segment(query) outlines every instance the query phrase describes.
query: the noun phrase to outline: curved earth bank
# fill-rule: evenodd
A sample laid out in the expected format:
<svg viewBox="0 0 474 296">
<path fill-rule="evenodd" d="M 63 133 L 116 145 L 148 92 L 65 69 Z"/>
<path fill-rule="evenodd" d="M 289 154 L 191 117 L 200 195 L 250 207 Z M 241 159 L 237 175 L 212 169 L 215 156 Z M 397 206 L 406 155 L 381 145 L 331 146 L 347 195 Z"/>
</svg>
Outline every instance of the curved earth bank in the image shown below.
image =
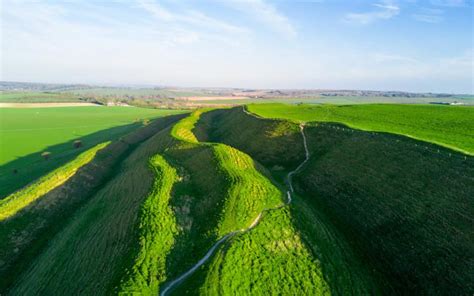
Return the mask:
<svg viewBox="0 0 474 296">
<path fill-rule="evenodd" d="M 231 238 L 236 235 L 245 233 L 257 226 L 264 212 L 272 210 L 276 210 L 281 208 L 285 206 L 285 205 L 281 205 L 274 208 L 267 208 L 262 211 L 251 224 L 249 227 L 236 231 L 228 233 L 216 242 L 209 250 L 202 259 L 197 262 L 194 266 L 177 278 L 169 283 L 162 291 L 160 294 L 162 296 L 168 295 L 171 290 L 175 288 L 192 274 L 200 267 L 207 262 L 218 247 L 222 244 L 226 242 Z M 292 200 L 292 195 L 294 191 L 292 183 L 292 176 L 300 170 L 309 159 L 310 155 L 308 150 L 306 137 L 304 133 L 304 124 L 300 124 L 300 130 L 303 140 L 304 147 L 305 151 L 305 157 L 304 161 L 299 164 L 297 168 L 287 174 L 287 181 L 289 189 L 287 192 L 287 201 L 286 205 L 289 205 Z M 256 115 L 250 113 L 243 107 L 245 113 L 254 116 Z"/>
</svg>

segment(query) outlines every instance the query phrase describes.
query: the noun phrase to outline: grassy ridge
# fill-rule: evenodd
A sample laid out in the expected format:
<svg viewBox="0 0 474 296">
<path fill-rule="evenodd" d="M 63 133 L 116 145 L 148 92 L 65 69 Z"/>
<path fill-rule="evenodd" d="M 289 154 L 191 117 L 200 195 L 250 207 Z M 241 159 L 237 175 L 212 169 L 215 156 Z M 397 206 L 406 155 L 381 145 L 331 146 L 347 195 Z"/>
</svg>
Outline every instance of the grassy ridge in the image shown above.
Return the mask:
<svg viewBox="0 0 474 296">
<path fill-rule="evenodd" d="M 254 162 L 249 156 L 227 145 L 220 144 L 214 146 L 214 151 L 222 172 L 226 175 L 230 185 L 224 198 L 225 202 L 219 233 L 222 236 L 230 232 L 248 227 L 265 208 L 275 207 L 283 203 L 282 198 L 282 194 L 266 177 L 256 170 Z"/>
<path fill-rule="evenodd" d="M 242 238 L 249 236 L 248 240 L 243 239 L 245 248 L 237 242 L 236 252 L 226 253 L 225 259 L 219 259 L 220 254 L 215 261 L 193 276 L 178 289 L 177 293 L 186 293 L 202 286 L 206 287 L 219 288 L 228 293 L 236 293 L 249 290 L 253 279 L 235 275 L 242 270 L 249 270 L 253 268 L 264 274 L 272 274 L 275 282 L 282 281 L 289 277 L 296 278 L 295 285 L 304 282 L 307 275 L 305 289 L 309 291 L 319 291 L 324 285 L 317 275 L 321 273 L 315 260 L 311 257 L 311 253 L 302 245 L 298 235 L 291 226 L 288 210 L 280 214 L 268 213 L 266 226 L 257 225 L 255 229 L 264 228 L 254 236 L 254 229 L 248 234 L 242 234 Z M 227 145 L 210 143 L 204 143 L 205 146 L 212 147 L 219 166 L 228 183 L 225 195 L 222 197 L 224 204 L 218 228 L 220 237 L 231 232 L 248 227 L 265 209 L 276 208 L 283 205 L 281 192 L 261 173 L 257 170 L 253 161 L 249 156 Z M 190 142 L 198 141 L 190 128 L 194 128 L 201 114 L 196 112 L 176 125 L 173 130 L 180 138 Z M 285 263 L 290 261 L 294 264 L 290 265 L 295 269 L 299 266 L 301 272 L 296 275 L 285 275 L 278 270 L 276 274 L 272 271 L 277 264 L 282 268 Z M 267 285 L 266 279 L 258 278 L 255 292 L 287 291 L 284 289 L 280 289 L 275 285 L 271 287 Z M 289 250 L 278 250 L 281 256 L 277 257 L 265 250 L 267 245 L 274 243 L 277 249 L 286 243 L 292 244 L 293 239 L 297 240 Z M 223 268 L 225 269 L 222 276 L 214 273 Z M 274 258 L 271 265 L 266 263 L 268 258 Z M 204 288 L 200 292 L 205 294 L 210 292 Z M 269 228 L 274 228 L 270 234 L 266 233 Z M 240 285 L 240 290 L 235 290 L 236 285 Z M 232 241 L 231 250 L 233 247 L 234 241 Z M 240 268 L 234 267 L 240 264 Z"/>
<path fill-rule="evenodd" d="M 61 185 L 69 179 L 73 175 L 74 175 L 79 168 L 88 163 L 94 158 L 97 152 L 107 146 L 111 142 L 107 142 L 98 145 L 82 153 L 72 161 L 40 178 L 40 179 L 23 189 L 11 195 L 0 201 L 0 221 L 4 220 L 14 215 L 23 208 L 27 206 L 32 202 L 39 198 L 51 190 Z"/>
<path fill-rule="evenodd" d="M 177 171 L 169 165 L 163 157 L 159 155 L 154 155 L 150 161 L 150 165 L 155 173 L 155 179 L 152 190 L 143 205 L 140 215 L 139 230 L 140 234 L 139 241 L 140 246 L 134 261 L 134 265 L 129 270 L 123 281 L 120 285 L 119 294 L 129 294 L 138 293 L 141 295 L 158 295 L 158 285 L 166 280 L 166 257 L 170 250 L 174 244 L 174 237 L 179 232 L 175 217 L 169 203 L 173 186 L 178 179 Z"/>
<path fill-rule="evenodd" d="M 336 295 L 359 294 L 380 294 L 380 286 L 388 285 L 384 279 L 378 279 L 354 252 L 342 233 L 332 225 L 332 221 L 316 208 L 309 207 L 305 197 L 294 196 L 293 202 L 289 208 L 290 212 L 289 216 L 280 217 L 274 216 L 277 221 L 290 219 L 292 223 L 291 229 L 295 230 L 307 250 L 311 252 L 312 260 L 317 261 L 324 279 L 310 289 L 320 289 L 325 282 L 330 289 L 330 293 Z M 304 151 L 298 125 L 286 121 L 262 119 L 247 115 L 240 107 L 227 110 L 218 110 L 203 114 L 202 119 L 195 128 L 199 138 L 229 144 L 247 153 L 270 169 L 273 176 L 282 183 L 288 171 L 294 169 L 304 158 Z M 285 238 L 286 232 L 280 233 L 276 231 L 272 234 L 262 234 L 258 236 L 265 237 L 270 241 L 280 236 Z M 221 276 L 216 269 L 214 282 Z M 215 292 L 208 284 L 207 291 Z M 296 271 L 294 276 L 298 277 L 302 275 Z"/>
<path fill-rule="evenodd" d="M 356 250 L 377 272 L 390 280 L 396 291 L 401 294 L 443 294 L 471 295 L 474 291 L 472 276 L 474 272 L 471 262 L 474 258 L 473 222 L 474 210 L 472 179 L 474 175 L 474 158 L 429 149 L 428 144 L 400 136 L 351 130 L 334 124 L 319 124 L 307 129 L 308 142 L 312 152 L 312 157 L 301 173 L 295 177 L 295 188 L 313 208 L 323 210 Z"/>
<path fill-rule="evenodd" d="M 303 105 L 298 106 L 279 104 L 248 105 L 249 111 L 267 118 L 279 118 L 297 121 L 339 122 L 358 129 L 374 131 L 388 132 L 407 136 L 425 141 L 434 143 L 469 154 L 474 156 L 474 137 L 472 132 L 474 128 L 474 111 L 473 107 L 453 106 L 419 105 L 375 105 L 327 106 Z"/>
<path fill-rule="evenodd" d="M 264 165 L 273 173 L 280 173 L 281 177 L 284 177 L 284 170 L 289 171 L 293 169 L 304 160 L 304 151 L 302 139 L 298 126 L 290 122 L 283 120 L 263 120 L 249 116 L 242 111 L 242 106 L 227 110 L 215 110 L 203 114 L 201 119 L 196 127 L 195 132 L 200 141 L 210 141 L 219 142 L 224 141 L 224 143 L 243 151 Z"/>
<path fill-rule="evenodd" d="M 207 110 L 205 109 L 201 109 L 193 112 L 186 118 L 182 120 L 173 126 L 171 133 L 172 136 L 178 140 L 198 144 L 196 143 L 200 143 L 193 132 L 196 124 L 199 120 L 201 115 Z"/>
<path fill-rule="evenodd" d="M 134 233 L 141 204 L 154 180 L 147 164 L 149 159 L 160 145 L 165 145 L 166 141 L 158 132 L 178 119 L 174 116 L 157 120 L 101 150 L 90 164 L 86 165 L 74 176 L 63 185 L 49 193 L 23 215 L 17 218 L 7 220 L 4 226 L 0 228 L 0 252 L 2 258 L 17 258 L 10 263 L 0 266 L 0 290 L 2 294 L 7 290 L 11 294 L 67 294 L 71 291 L 80 291 L 84 295 L 104 294 L 112 290 L 116 282 L 121 278 L 123 261 L 127 260 L 130 248 L 135 238 Z M 12 254 L 8 257 L 3 255 Z"/>
</svg>

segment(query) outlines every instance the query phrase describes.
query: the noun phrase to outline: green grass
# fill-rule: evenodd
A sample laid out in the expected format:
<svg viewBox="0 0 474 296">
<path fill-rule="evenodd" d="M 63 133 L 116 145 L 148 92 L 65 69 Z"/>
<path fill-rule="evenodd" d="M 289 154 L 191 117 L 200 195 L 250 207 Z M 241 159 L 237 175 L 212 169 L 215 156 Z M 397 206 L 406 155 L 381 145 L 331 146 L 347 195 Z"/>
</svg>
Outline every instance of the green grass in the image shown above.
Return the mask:
<svg viewBox="0 0 474 296">
<path fill-rule="evenodd" d="M 61 102 L 79 102 L 79 98 L 74 95 L 58 93 L 50 92 L 0 92 L 0 103 L 38 103 Z"/>
<path fill-rule="evenodd" d="M 217 254 L 211 265 L 204 284 L 200 291 L 201 295 L 289 295 L 297 292 L 307 295 L 330 295 L 330 290 L 324 278 L 320 264 L 308 250 L 292 224 L 288 208 L 281 208 L 266 213 L 259 225 L 250 231 L 231 240 L 228 247 Z"/>
<path fill-rule="evenodd" d="M 112 293 L 121 278 L 129 260 L 129 256 L 138 238 L 137 231 L 140 210 L 153 185 L 153 174 L 149 167 L 148 162 L 166 138 L 166 133 L 159 132 L 177 118 L 162 118 L 118 141 L 112 143 L 102 151 L 98 152 L 97 160 L 75 178 L 76 184 L 66 184 L 39 200 L 40 204 L 28 210 L 29 219 L 23 222 L 38 221 L 26 229 L 20 228 L 4 237 L 12 240 L 14 250 L 20 233 L 30 233 L 36 239 L 25 246 L 20 246 L 22 251 L 29 253 L 28 246 L 32 249 L 37 249 L 35 254 L 19 257 L 17 262 L 10 267 L 17 272 L 10 286 L 9 293 L 26 295 L 38 293 L 43 294 L 67 294 L 71 291 L 80 291 L 84 295 L 92 295 Z M 121 151 L 104 151 L 114 145 Z M 37 245 L 43 237 L 48 238 L 46 243 Z M 99 174 L 104 170 L 109 173 L 105 178 Z M 17 224 L 22 220 L 22 216 L 15 217 Z M 41 230 L 34 230 L 35 225 L 43 226 Z M 101 182 L 99 186 L 90 183 L 97 181 Z M 18 271 L 18 263 L 25 265 Z M 4 270 L 5 274 L 10 275 L 11 270 Z M 102 160 L 113 157 L 112 162 Z M 81 200 L 81 204 L 74 204 L 76 200 Z M 7 229 L 16 225 L 9 223 Z"/>
<path fill-rule="evenodd" d="M 129 107 L 69 107 L 65 108 L 38 108 L 18 109 L 10 108 L 4 109 L 0 108 L 0 159 L 0 198 L 3 198 L 38 178 L 71 160 L 84 150 L 106 141 L 117 139 L 143 125 L 141 120 L 161 117 L 182 112 L 178 110 L 168 110 L 148 109 Z M 72 146 L 75 139 L 80 139 L 83 147 L 76 149 Z M 51 152 L 50 158 L 46 161 L 40 156 L 43 151 Z"/>
<path fill-rule="evenodd" d="M 380 274 L 390 281 L 394 291 L 405 294 L 443 295 L 453 293 L 460 295 L 471 295 L 474 289 L 471 279 L 474 272 L 471 262 L 474 255 L 472 219 L 474 211 L 472 179 L 474 175 L 474 158 L 446 149 L 433 149 L 433 145 L 397 135 L 350 130 L 334 124 L 318 123 L 307 127 L 306 131 L 312 157 L 302 171 L 295 178 L 295 188 L 312 208 L 322 210 L 330 219 L 334 226 L 340 230 L 357 253 Z"/>
<path fill-rule="evenodd" d="M 73 176 L 79 168 L 88 163 L 94 158 L 97 152 L 107 146 L 111 142 L 105 142 L 94 147 L 82 153 L 72 161 L 47 174 L 32 184 L 20 190 L 0 201 L 0 221 L 4 220 L 16 214 L 16 213 L 48 192 L 66 182 L 69 178 Z"/>
<path fill-rule="evenodd" d="M 150 159 L 150 167 L 155 171 L 155 179 L 152 190 L 143 205 L 140 215 L 139 230 L 140 234 L 139 241 L 139 249 L 133 260 L 133 265 L 128 271 L 119 288 L 119 294 L 129 294 L 138 293 L 141 295 L 158 295 L 158 285 L 166 280 L 166 257 L 170 251 L 174 244 L 174 238 L 179 231 L 177 226 L 176 219 L 169 204 L 174 183 L 178 182 L 178 175 L 175 169 L 160 155 L 156 155 Z"/>
<path fill-rule="evenodd" d="M 46 193 L 12 217 L 0 222 L 0 293 L 13 295 L 62 294 L 78 291 L 83 295 L 157 295 L 167 283 L 189 269 L 223 236 L 235 232 L 233 236 L 219 247 L 209 261 L 171 292 L 177 295 L 242 295 L 295 294 L 324 295 L 447 294 L 473 294 L 471 281 L 473 251 L 472 238 L 472 189 L 469 185 L 473 175 L 472 157 L 432 144 L 393 134 L 354 130 L 340 124 L 315 122 L 306 124 L 305 130 L 311 155 L 309 162 L 294 177 L 295 194 L 291 205 L 284 205 L 286 191 L 285 176 L 304 160 L 303 139 L 295 118 L 290 121 L 258 118 L 244 113 L 241 107 L 224 110 L 198 110 L 190 114 L 159 119 L 109 144 L 65 182 Z M 251 225 L 260 214 L 261 218 L 250 231 L 243 230 Z"/>
<path fill-rule="evenodd" d="M 0 165 L 32 153 L 43 151 L 50 146 L 81 138 L 98 131 L 120 126 L 128 125 L 140 120 L 161 117 L 167 115 L 180 113 L 180 110 L 169 110 L 149 109 L 129 107 L 70 107 L 66 108 L 29 108 L 23 109 L 5 108 L 0 109 L 0 140 L 2 143 L 0 150 Z"/>
<path fill-rule="evenodd" d="M 474 111 L 473 107 L 453 106 L 413 105 L 369 105 L 335 106 L 326 105 L 322 106 L 306 105 L 294 106 L 279 104 L 271 104 L 267 105 L 249 105 L 248 110 L 266 118 L 280 118 L 295 121 L 309 122 L 313 121 L 324 122 L 337 122 L 345 124 L 353 128 L 365 130 L 394 133 L 434 143 L 469 154 L 474 156 Z"/>
<path fill-rule="evenodd" d="M 292 275 L 301 285 L 313 293 L 323 290 L 327 293 L 338 295 L 354 294 L 358 295 L 369 294 L 380 294 L 381 287 L 387 284 L 384 279 L 378 279 L 355 253 L 339 230 L 334 227 L 330 219 L 316 208 L 311 208 L 306 202 L 304 197 L 295 196 L 289 210 L 281 214 L 275 213 L 261 221 L 268 227 L 266 232 L 259 232 L 259 226 L 252 231 L 253 242 L 249 245 L 242 245 L 243 250 L 252 247 L 262 251 L 262 259 L 248 260 L 247 264 L 254 264 L 260 272 L 256 274 L 240 276 L 233 271 L 233 276 L 239 280 L 248 292 L 254 287 L 253 293 L 261 293 L 262 289 L 259 282 L 252 282 L 252 277 L 262 274 L 266 267 L 265 262 L 277 270 L 268 270 L 268 274 L 274 274 L 287 258 L 290 262 L 298 262 L 299 258 L 293 257 L 295 250 L 290 250 L 288 254 L 272 254 L 265 247 L 267 242 L 282 240 L 292 233 L 298 237 L 306 250 L 310 253 L 310 257 L 303 256 L 300 263 L 309 260 L 318 265 L 319 272 L 310 267 L 301 267 L 301 274 L 294 265 L 287 268 L 294 268 Z M 282 184 L 287 173 L 304 160 L 303 142 L 297 125 L 288 121 L 261 119 L 250 116 L 242 112 L 242 107 L 226 110 L 216 110 L 204 114 L 196 126 L 196 130 L 199 139 L 209 141 L 225 143 L 244 151 L 267 167 L 275 179 Z M 213 280 L 209 274 L 205 292 L 214 293 L 223 293 L 223 289 L 238 289 L 238 285 L 229 287 L 218 284 L 226 275 L 220 273 L 217 266 L 213 272 Z M 304 281 L 303 273 L 314 270 L 313 279 L 313 284 Z M 279 289 L 272 280 L 268 280 L 268 289 Z M 293 288 L 291 280 L 282 278 L 282 282 Z M 237 270 L 256 270 L 247 266 Z M 270 221 L 274 222 L 275 231 L 267 230 L 272 227 Z M 248 252 L 244 256 L 241 249 L 240 257 L 249 257 Z M 284 231 L 280 231 L 281 225 L 285 225 Z M 287 219 L 291 219 L 291 224 L 286 223 Z M 273 261 L 273 256 L 281 256 Z M 228 256 L 220 254 L 222 258 Z M 239 239 L 237 244 L 242 244 Z M 237 290 L 232 290 L 235 295 Z"/>
</svg>

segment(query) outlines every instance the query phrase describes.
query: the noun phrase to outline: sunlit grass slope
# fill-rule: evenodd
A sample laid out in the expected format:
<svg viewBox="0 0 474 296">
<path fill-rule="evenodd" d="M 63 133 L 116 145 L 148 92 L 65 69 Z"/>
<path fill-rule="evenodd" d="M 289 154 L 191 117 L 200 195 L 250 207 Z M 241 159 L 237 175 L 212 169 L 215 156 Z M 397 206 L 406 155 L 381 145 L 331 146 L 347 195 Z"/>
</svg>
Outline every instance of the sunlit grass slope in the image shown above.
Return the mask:
<svg viewBox="0 0 474 296">
<path fill-rule="evenodd" d="M 48 174 L 42 177 L 37 181 L 2 200 L 0 200 L 0 221 L 8 218 L 15 214 L 23 208 L 53 189 L 61 185 L 76 173 L 79 168 L 88 163 L 94 158 L 97 152 L 107 146 L 111 142 L 105 142 L 85 151 L 72 161 Z"/>
<path fill-rule="evenodd" d="M 260 170 L 265 171 L 263 167 L 259 168 L 249 156 L 227 145 L 206 142 L 200 144 L 213 147 L 222 173 L 230 183 L 226 193 L 220 228 L 221 232 L 220 237 L 226 234 L 251 225 L 262 212 L 264 220 L 247 233 L 237 234 L 236 238 L 229 241 L 223 252 L 218 254 L 216 258 L 184 283 L 177 289 L 176 294 L 189 293 L 201 287 L 200 293 L 205 295 L 210 294 L 238 294 L 244 292 L 251 292 L 255 294 L 284 293 L 297 286 L 299 290 L 314 293 L 321 291 L 327 291 L 327 285 L 321 276 L 322 272 L 318 263 L 306 246 L 302 244 L 301 239 L 291 224 L 291 219 L 288 210 L 284 209 L 284 194 Z M 291 271 L 299 266 L 300 271 L 296 274 L 282 272 L 289 264 Z M 293 285 L 279 286 L 274 283 L 294 281 Z M 189 120 L 194 123 L 186 126 L 197 126 L 192 114 Z M 175 129 L 186 125 L 176 124 Z M 187 139 L 198 140 L 188 135 Z M 267 281 L 272 277 L 272 285 Z"/>
<path fill-rule="evenodd" d="M 306 295 L 330 295 L 330 289 L 324 278 L 320 263 L 309 251 L 292 225 L 290 211 L 286 208 L 281 208 L 266 213 L 259 225 L 249 232 L 238 236 L 230 242 L 228 247 L 217 253 L 211 265 L 205 283 L 199 292 L 203 295 L 289 295 L 297 292 Z"/>
<path fill-rule="evenodd" d="M 127 271 L 120 284 L 119 293 L 125 295 L 134 293 L 144 295 L 156 295 L 158 291 L 158 286 L 166 280 L 166 257 L 175 243 L 175 236 L 179 232 L 176 219 L 169 203 L 173 186 L 177 182 L 179 177 L 175 169 L 160 155 L 155 155 L 150 160 L 150 167 L 155 171 L 155 178 L 152 190 L 145 201 L 140 212 L 139 231 L 139 247 L 133 259 L 133 265 Z"/>
<path fill-rule="evenodd" d="M 313 121 L 324 122 L 339 122 L 354 128 L 365 130 L 387 132 L 403 135 L 444 146 L 473 155 L 474 151 L 474 108 L 463 106 L 415 105 L 393 105 L 389 104 L 379 105 L 353 105 L 345 106 L 323 105 L 308 105 L 256 104 L 248 106 L 249 111 L 267 118 L 277 118 L 307 122 Z"/>
</svg>

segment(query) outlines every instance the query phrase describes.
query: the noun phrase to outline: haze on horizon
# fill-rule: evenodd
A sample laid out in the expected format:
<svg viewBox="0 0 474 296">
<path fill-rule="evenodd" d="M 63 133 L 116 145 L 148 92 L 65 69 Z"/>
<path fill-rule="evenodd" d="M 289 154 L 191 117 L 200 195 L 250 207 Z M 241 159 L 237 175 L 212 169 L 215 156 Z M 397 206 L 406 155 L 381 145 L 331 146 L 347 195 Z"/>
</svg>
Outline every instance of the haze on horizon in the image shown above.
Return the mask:
<svg viewBox="0 0 474 296">
<path fill-rule="evenodd" d="M 230 1 L 160 1 L 144 0 L 107 2 L 103 1 L 7 1 L 1 1 L 1 67 L 0 80 L 57 83 L 138 84 L 188 86 L 264 88 L 349 89 L 397 90 L 420 92 L 474 93 L 473 0 L 450 0 L 310 1 L 272 1 L 266 0 Z"/>
</svg>

